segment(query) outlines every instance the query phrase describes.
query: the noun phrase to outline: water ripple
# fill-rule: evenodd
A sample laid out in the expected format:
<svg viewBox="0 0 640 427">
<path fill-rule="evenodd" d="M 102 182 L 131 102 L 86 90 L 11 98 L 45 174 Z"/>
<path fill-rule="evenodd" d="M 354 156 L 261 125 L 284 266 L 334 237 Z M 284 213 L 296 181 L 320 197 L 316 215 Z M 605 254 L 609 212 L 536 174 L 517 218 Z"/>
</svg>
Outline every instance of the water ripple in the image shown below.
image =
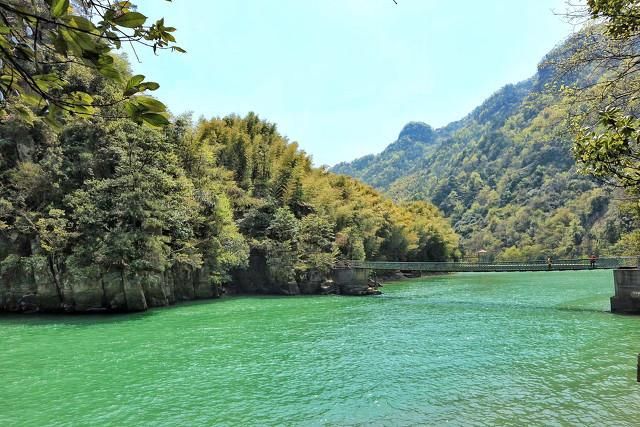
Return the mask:
<svg viewBox="0 0 640 427">
<path fill-rule="evenodd" d="M 0 317 L 0 425 L 162 425 L 400 425 L 600 425 L 631 426 L 640 424 L 640 386 L 635 383 L 635 356 L 640 348 L 640 319 L 606 314 L 611 287 L 610 271 L 569 273 L 537 273 L 465 274 L 426 278 L 385 287 L 385 295 L 377 298 L 317 297 L 267 298 L 237 298 L 152 311 L 144 315 L 108 317 Z"/>
</svg>

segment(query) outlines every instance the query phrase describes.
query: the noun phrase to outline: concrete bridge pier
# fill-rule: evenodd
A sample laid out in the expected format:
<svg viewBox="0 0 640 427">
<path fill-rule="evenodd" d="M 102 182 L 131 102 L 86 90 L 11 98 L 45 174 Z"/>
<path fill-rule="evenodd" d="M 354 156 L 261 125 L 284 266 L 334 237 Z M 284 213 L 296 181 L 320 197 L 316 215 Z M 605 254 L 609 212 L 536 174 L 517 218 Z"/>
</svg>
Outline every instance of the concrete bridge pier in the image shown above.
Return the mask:
<svg viewBox="0 0 640 427">
<path fill-rule="evenodd" d="M 615 294 L 610 300 L 612 313 L 640 314 L 640 269 L 636 268 L 619 268 L 614 271 L 614 280 Z"/>
<path fill-rule="evenodd" d="M 380 292 L 371 286 L 369 279 L 370 277 L 371 269 L 361 268 L 356 269 L 352 268 L 342 268 L 333 270 L 333 282 L 337 285 L 340 294 L 351 295 L 366 295 L 379 294 Z"/>
</svg>

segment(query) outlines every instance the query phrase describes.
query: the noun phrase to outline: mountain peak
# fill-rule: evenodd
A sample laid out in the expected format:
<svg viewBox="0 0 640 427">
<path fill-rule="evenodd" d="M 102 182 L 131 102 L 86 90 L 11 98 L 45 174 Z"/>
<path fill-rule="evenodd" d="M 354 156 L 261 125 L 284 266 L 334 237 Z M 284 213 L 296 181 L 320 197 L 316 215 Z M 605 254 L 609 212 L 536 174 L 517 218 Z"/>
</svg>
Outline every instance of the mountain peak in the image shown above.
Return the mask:
<svg viewBox="0 0 640 427">
<path fill-rule="evenodd" d="M 434 131 L 432 127 L 424 122 L 419 122 L 413 121 L 406 124 L 401 131 L 397 139 L 408 139 L 428 142 L 432 140 L 434 136 Z"/>
</svg>

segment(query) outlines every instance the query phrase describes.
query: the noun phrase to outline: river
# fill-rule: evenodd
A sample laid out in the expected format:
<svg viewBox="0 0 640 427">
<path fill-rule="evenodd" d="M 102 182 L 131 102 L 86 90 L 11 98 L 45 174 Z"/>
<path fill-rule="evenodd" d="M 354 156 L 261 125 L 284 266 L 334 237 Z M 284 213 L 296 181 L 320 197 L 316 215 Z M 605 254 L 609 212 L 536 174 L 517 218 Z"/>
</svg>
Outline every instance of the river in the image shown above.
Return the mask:
<svg viewBox="0 0 640 427">
<path fill-rule="evenodd" d="M 78 425 L 400 425 L 433 424 L 468 425 L 638 425 L 640 421 L 640 384 L 636 383 L 636 356 L 640 349 L 640 318 L 608 314 L 608 298 L 613 294 L 612 271 L 583 271 L 579 272 L 471 273 L 429 277 L 384 286 L 384 295 L 375 297 L 235 297 L 176 306 L 133 315 L 91 316 L 0 316 L 0 426 Z"/>
</svg>

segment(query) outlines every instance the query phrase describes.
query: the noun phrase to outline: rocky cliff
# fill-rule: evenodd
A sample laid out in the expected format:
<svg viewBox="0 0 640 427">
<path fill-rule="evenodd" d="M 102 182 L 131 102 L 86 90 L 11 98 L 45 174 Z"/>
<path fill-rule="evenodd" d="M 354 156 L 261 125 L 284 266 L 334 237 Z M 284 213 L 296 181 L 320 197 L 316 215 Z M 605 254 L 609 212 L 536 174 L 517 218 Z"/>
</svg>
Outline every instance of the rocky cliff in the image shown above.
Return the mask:
<svg viewBox="0 0 640 427">
<path fill-rule="evenodd" d="M 206 265 L 200 269 L 178 267 L 162 272 L 135 272 L 126 268 L 104 272 L 97 268 L 88 268 L 73 272 L 60 268 L 54 275 L 45 257 L 31 256 L 5 261 L 0 272 L 0 311 L 17 312 L 126 312 L 143 311 L 153 307 L 168 306 L 180 301 L 219 298 L 226 292 L 225 287 L 213 283 L 209 269 Z M 301 295 L 322 294 L 367 295 L 380 293 L 369 283 L 366 273 L 350 273 L 324 274 L 315 271 L 307 273 L 297 281 L 279 282 L 275 273 L 267 266 L 264 258 L 253 255 L 248 268 L 235 271 L 233 275 L 234 280 L 226 287 L 231 294 Z"/>
<path fill-rule="evenodd" d="M 163 272 L 151 272 L 137 273 L 125 268 L 111 271 L 102 271 L 97 268 L 89 268 L 74 272 L 64 271 L 60 274 L 53 275 L 44 257 L 30 257 L 16 260 L 9 266 L 4 263 L 0 277 L 0 311 L 25 312 L 93 312 L 108 311 L 119 312 L 142 311 L 152 307 L 171 305 L 178 301 L 219 297 L 222 293 L 222 287 L 211 284 L 206 266 L 202 269 L 176 268 Z"/>
<path fill-rule="evenodd" d="M 282 281 L 278 278 L 284 276 L 277 268 L 268 265 L 264 256 L 255 253 L 251 255 L 248 268 L 234 272 L 232 283 L 227 287 L 230 293 L 238 294 L 302 295 L 325 294 L 358 295 L 372 295 L 379 294 L 376 284 L 369 281 L 369 270 L 336 270 L 326 273 L 313 270 L 307 272 L 294 280 Z"/>
</svg>

